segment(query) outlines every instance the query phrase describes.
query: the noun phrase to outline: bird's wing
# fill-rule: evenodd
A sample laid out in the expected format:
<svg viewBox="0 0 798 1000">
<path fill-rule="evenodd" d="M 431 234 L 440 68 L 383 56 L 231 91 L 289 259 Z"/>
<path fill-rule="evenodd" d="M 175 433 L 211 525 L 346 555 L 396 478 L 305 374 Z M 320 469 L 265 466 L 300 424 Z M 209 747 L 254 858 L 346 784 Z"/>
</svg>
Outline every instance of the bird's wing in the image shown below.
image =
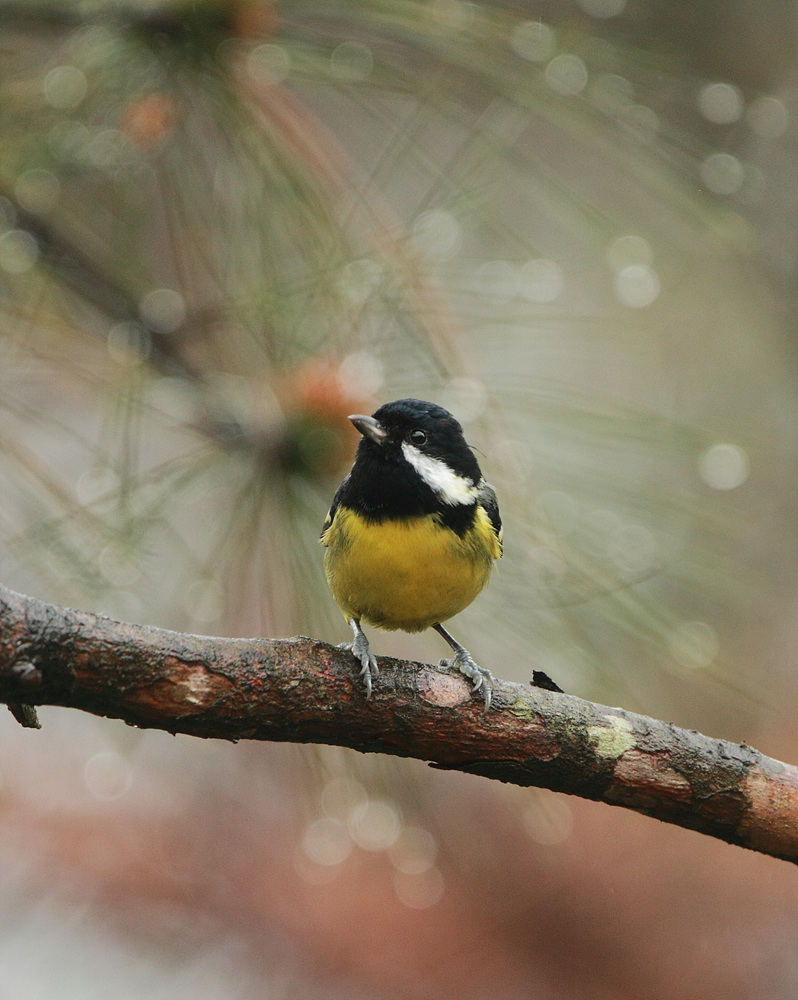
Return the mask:
<svg viewBox="0 0 798 1000">
<path fill-rule="evenodd" d="M 347 475 L 340 484 L 334 496 L 329 510 L 325 518 L 320 537 L 321 544 L 327 544 L 327 534 L 332 524 L 335 513 L 339 505 L 342 496 L 349 482 L 350 475 Z"/>
<path fill-rule="evenodd" d="M 502 525 L 497 496 L 493 487 L 483 479 L 478 485 L 477 490 L 477 502 L 485 511 L 501 548 L 503 532 Z"/>
</svg>

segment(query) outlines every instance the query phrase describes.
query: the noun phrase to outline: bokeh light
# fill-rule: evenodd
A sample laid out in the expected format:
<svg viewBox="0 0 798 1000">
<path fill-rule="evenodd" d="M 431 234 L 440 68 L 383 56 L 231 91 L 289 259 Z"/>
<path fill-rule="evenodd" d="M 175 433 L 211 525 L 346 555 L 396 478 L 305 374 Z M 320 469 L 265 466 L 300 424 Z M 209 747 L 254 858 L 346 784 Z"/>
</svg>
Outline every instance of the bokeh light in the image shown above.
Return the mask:
<svg viewBox="0 0 798 1000">
<path fill-rule="evenodd" d="M 401 833 L 401 822 L 399 814 L 394 805 L 386 801 L 374 799 L 370 799 L 354 808 L 349 818 L 348 829 L 354 842 L 362 849 L 373 852 L 385 851 L 395 844 Z"/>
<path fill-rule="evenodd" d="M 415 221 L 412 227 L 413 241 L 418 251 L 431 263 L 448 261 L 457 255 L 462 245 L 461 226 L 451 212 L 439 209 L 434 209 L 422 213 Z"/>
<path fill-rule="evenodd" d="M 511 36 L 511 45 L 516 53 L 523 58 L 533 62 L 548 62 L 554 55 L 556 51 L 556 34 L 550 26 L 540 21 L 529 21 L 517 25 L 513 28 Z"/>
<path fill-rule="evenodd" d="M 588 73 L 586 64 L 579 56 L 568 53 L 562 53 L 551 59 L 546 66 L 545 78 L 549 87 L 558 94 L 565 96 L 573 96 L 581 93 L 588 84 Z"/>
<path fill-rule="evenodd" d="M 51 69 L 44 78 L 43 86 L 45 98 L 51 106 L 59 110 L 70 111 L 78 107 L 85 98 L 88 90 L 88 83 L 86 75 L 82 70 L 75 66 L 63 65 Z"/>
<path fill-rule="evenodd" d="M 732 195 L 739 191 L 745 181 L 745 170 L 739 158 L 727 152 L 716 152 L 709 155 L 700 165 L 700 177 L 705 186 L 713 193 L 719 195 Z"/>
<path fill-rule="evenodd" d="M 337 46 L 332 53 L 330 59 L 330 67 L 332 75 L 342 81 L 353 83 L 366 81 L 373 71 L 374 62 L 371 50 L 362 43 L 354 41 L 347 41 Z"/>
<path fill-rule="evenodd" d="M 347 859 L 355 847 L 345 823 L 333 817 L 322 817 L 309 824 L 305 830 L 301 843 L 303 851 L 309 860 L 318 865 L 329 867 L 339 865 Z"/>
<path fill-rule="evenodd" d="M 574 826 L 573 812 L 567 798 L 555 794 L 545 789 L 535 789 L 529 793 L 529 802 L 523 810 L 523 820 L 525 828 L 531 839 L 542 846 L 552 846 L 564 843 L 572 834 Z"/>
<path fill-rule="evenodd" d="M 629 136 L 641 143 L 646 144 L 652 143 L 657 136 L 660 128 L 659 116 L 654 109 L 646 105 L 635 103 L 631 103 L 623 109 L 619 122 L 621 126 Z"/>
<path fill-rule="evenodd" d="M 130 790 L 133 783 L 133 770 L 130 764 L 122 755 L 112 750 L 106 750 L 95 754 L 88 759 L 84 767 L 84 782 L 89 793 L 99 801 L 113 801 L 120 798 Z"/>
<path fill-rule="evenodd" d="M 399 870 L 395 872 L 393 877 L 395 891 L 398 898 L 408 908 L 420 910 L 429 909 L 440 902 L 444 894 L 445 885 L 442 873 L 434 866 L 420 872 L 407 872 Z"/>
<path fill-rule="evenodd" d="M 61 189 L 61 185 L 58 178 L 52 171 L 40 168 L 30 168 L 22 173 L 17 179 L 14 185 L 14 193 L 19 204 L 27 211 L 42 216 L 46 215 L 54 208 L 58 201 Z"/>
<path fill-rule="evenodd" d="M 789 112 L 785 103 L 777 97 L 764 96 L 752 101 L 748 107 L 746 114 L 746 119 L 751 128 L 756 134 L 765 139 L 778 139 L 786 133 L 789 125 Z"/>
<path fill-rule="evenodd" d="M 719 643 L 716 631 L 712 626 L 705 622 L 697 621 L 683 622 L 673 630 L 669 638 L 669 647 L 674 660 L 679 666 L 692 670 L 708 668 L 715 660 L 719 651 Z"/>
<path fill-rule="evenodd" d="M 658 297 L 660 293 L 660 282 L 657 272 L 647 264 L 630 264 L 617 271 L 614 282 L 614 291 L 619 302 L 628 307 L 637 309 L 644 308 L 652 304 Z"/>
<path fill-rule="evenodd" d="M 263 86 L 275 86 L 287 79 L 291 71 L 291 56 L 287 49 L 283 46 L 272 43 L 265 43 L 251 49 L 247 56 L 247 69 L 254 81 Z"/>
<path fill-rule="evenodd" d="M 108 353 L 113 360 L 121 364 L 137 364 L 143 362 L 150 354 L 152 343 L 149 331 L 140 324 L 133 322 L 123 322 L 114 325 L 107 334 L 107 341 Z"/>
<path fill-rule="evenodd" d="M 25 230 L 17 229 L 12 229 L 0 235 L 0 268 L 12 275 L 21 275 L 31 270 L 36 263 L 39 256 L 39 248 L 35 237 Z"/>
<path fill-rule="evenodd" d="M 627 267 L 635 265 L 651 266 L 653 262 L 653 251 L 649 242 L 639 235 L 630 234 L 616 238 L 608 247 L 606 257 L 608 263 L 615 272 L 621 271 Z"/>
<path fill-rule="evenodd" d="M 438 851 L 437 842 L 431 833 L 423 828 L 415 826 L 404 826 L 397 838 L 388 849 L 388 855 L 391 862 L 397 870 L 409 875 L 418 875 L 428 871 L 433 867 Z"/>
<path fill-rule="evenodd" d="M 161 288 L 150 291 L 143 297 L 139 305 L 139 311 L 141 318 L 148 327 L 161 334 L 168 334 L 173 333 L 181 327 L 186 317 L 186 303 L 181 294 L 170 288 Z"/>
<path fill-rule="evenodd" d="M 717 82 L 708 84 L 699 91 L 698 98 L 698 108 L 702 115 L 709 121 L 718 125 L 728 125 L 737 121 L 742 117 L 744 110 L 744 103 L 741 91 L 735 86 L 728 83 Z"/>
<path fill-rule="evenodd" d="M 746 451 L 738 445 L 726 442 L 722 442 L 711 446 L 701 456 L 699 462 L 699 469 L 701 477 L 705 483 L 715 489 L 725 491 L 737 488 L 747 480 L 749 473 L 749 461 Z"/>
</svg>

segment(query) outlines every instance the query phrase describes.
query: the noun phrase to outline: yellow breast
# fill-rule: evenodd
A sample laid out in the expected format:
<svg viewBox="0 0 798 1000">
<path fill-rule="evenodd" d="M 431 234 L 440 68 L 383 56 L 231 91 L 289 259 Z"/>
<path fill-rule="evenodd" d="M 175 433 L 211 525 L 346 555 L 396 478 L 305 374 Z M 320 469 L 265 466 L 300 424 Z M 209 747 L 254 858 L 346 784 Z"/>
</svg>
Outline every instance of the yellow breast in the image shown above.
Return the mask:
<svg viewBox="0 0 798 1000">
<path fill-rule="evenodd" d="M 377 523 L 365 520 L 351 509 L 339 507 L 331 524 L 321 539 L 326 546 L 325 569 L 333 596 L 347 618 L 355 617 L 378 627 L 415 632 L 451 618 L 471 603 L 487 583 L 494 560 L 501 555 L 500 543 L 484 511 L 478 507 L 473 526 L 461 537 L 443 525 L 435 515 L 425 515 L 407 519 Z"/>
</svg>

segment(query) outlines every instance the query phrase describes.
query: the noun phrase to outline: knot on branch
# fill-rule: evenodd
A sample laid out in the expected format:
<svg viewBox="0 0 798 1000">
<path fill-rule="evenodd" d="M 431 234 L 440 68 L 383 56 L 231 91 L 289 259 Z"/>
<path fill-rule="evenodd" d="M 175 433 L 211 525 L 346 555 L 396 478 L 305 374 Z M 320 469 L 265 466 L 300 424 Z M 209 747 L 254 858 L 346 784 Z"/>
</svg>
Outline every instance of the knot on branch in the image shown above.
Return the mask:
<svg viewBox="0 0 798 1000">
<path fill-rule="evenodd" d="M 174 655 L 164 657 L 161 677 L 149 684 L 133 688 L 125 697 L 126 704 L 147 716 L 158 718 L 168 717 L 179 718 L 212 711 L 235 691 L 235 683 L 224 675 L 213 671 L 202 661 L 186 661 Z"/>
</svg>

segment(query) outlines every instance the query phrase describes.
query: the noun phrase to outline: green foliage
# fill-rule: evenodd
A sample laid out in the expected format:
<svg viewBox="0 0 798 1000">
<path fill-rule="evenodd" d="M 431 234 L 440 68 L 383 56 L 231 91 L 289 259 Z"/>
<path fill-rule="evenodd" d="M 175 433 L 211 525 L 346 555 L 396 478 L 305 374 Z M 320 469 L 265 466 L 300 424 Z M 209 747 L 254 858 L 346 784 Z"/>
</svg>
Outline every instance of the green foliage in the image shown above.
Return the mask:
<svg viewBox="0 0 798 1000">
<path fill-rule="evenodd" d="M 719 125 L 689 120 L 696 86 L 674 28 L 669 51 L 643 44 L 641 34 L 569 8 L 543 21 L 521 18 L 514 7 L 452 0 L 337 3 L 186 2 L 1 4 L 0 361 L 2 566 L 5 582 L 61 600 L 174 627 L 231 632 L 336 632 L 316 545 L 319 524 L 355 441 L 345 416 L 404 393 L 438 399 L 462 417 L 502 500 L 508 524 L 506 557 L 497 581 L 466 618 L 480 637 L 468 644 L 499 673 L 526 675 L 538 665 L 574 691 L 600 697 L 634 695 L 652 713 L 670 694 L 669 676 L 740 683 L 727 655 L 739 610 L 760 585 L 732 543 L 751 512 L 730 490 L 745 481 L 747 455 L 771 434 L 774 394 L 793 414 L 792 381 L 779 356 L 780 300 L 764 273 L 749 261 L 756 247 L 749 218 L 758 176 L 718 143 Z M 779 463 L 758 450 L 759 490 L 769 495 Z M 704 467 L 716 444 L 727 466 L 714 481 Z M 637 673 L 640 661 L 659 662 L 664 672 Z"/>
</svg>

